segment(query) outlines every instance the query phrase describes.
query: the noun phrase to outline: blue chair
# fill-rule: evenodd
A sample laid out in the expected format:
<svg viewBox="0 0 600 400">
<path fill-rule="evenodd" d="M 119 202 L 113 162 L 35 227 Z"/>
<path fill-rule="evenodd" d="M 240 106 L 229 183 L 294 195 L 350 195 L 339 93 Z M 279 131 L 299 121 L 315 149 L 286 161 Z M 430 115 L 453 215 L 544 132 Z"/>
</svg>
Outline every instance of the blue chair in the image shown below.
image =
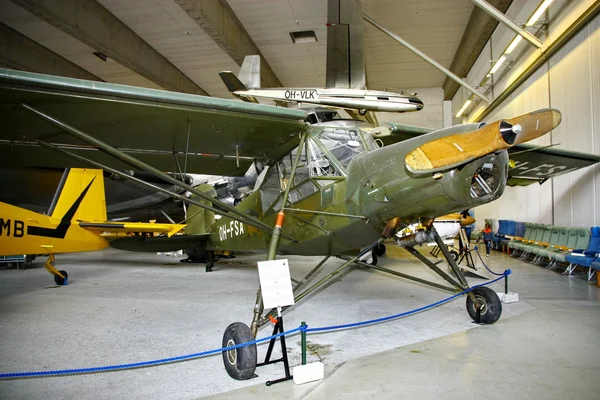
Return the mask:
<svg viewBox="0 0 600 400">
<path fill-rule="evenodd" d="M 504 248 L 509 245 L 508 244 L 511 240 L 510 236 L 511 237 L 519 236 L 517 234 L 517 222 L 515 221 L 509 220 L 506 224 L 506 231 L 505 236 L 500 239 L 500 245 Z"/>
<path fill-rule="evenodd" d="M 575 250 L 570 254 L 566 256 L 566 260 L 569 264 L 565 273 L 571 275 L 575 268 L 578 266 L 590 268 L 592 262 L 597 261 L 598 255 L 600 252 L 600 227 L 593 227 L 589 230 L 591 234 L 589 244 L 586 250 Z M 588 270 L 588 276 L 592 273 Z"/>
</svg>

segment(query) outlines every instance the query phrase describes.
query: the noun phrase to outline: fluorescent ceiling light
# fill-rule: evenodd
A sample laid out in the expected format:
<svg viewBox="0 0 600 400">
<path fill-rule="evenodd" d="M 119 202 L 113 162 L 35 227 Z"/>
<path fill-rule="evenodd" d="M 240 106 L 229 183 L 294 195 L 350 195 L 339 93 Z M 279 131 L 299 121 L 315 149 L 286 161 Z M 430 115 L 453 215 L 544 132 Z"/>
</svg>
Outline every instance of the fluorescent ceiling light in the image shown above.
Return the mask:
<svg viewBox="0 0 600 400">
<path fill-rule="evenodd" d="M 503 54 L 497 61 L 493 67 L 490 72 L 490 74 L 494 74 L 496 72 L 506 59 L 506 58 Z"/>
<path fill-rule="evenodd" d="M 308 43 L 317 42 L 317 38 L 315 32 L 311 30 L 312 31 L 302 31 L 290 32 L 291 40 L 292 38 L 293 43 Z"/>
<path fill-rule="evenodd" d="M 505 54 L 510 54 L 516 47 L 520 42 L 522 40 L 522 36 L 518 35 L 513 39 L 513 40 L 508 47 L 505 52 Z"/>
<path fill-rule="evenodd" d="M 471 103 L 471 99 L 467 100 L 461 108 L 456 115 L 456 119 L 457 118 L 461 117 L 464 112 Z"/>
<path fill-rule="evenodd" d="M 531 26 L 535 24 L 540 17 L 552 2 L 554 0 L 544 0 L 528 21 L 525 26 Z"/>
</svg>

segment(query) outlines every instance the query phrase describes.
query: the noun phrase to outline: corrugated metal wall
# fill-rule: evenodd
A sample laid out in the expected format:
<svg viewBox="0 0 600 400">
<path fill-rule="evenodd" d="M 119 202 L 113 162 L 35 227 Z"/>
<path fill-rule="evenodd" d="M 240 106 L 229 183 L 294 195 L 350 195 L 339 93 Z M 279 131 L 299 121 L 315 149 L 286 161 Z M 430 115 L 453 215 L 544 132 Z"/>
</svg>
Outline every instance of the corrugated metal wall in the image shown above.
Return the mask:
<svg viewBox="0 0 600 400">
<path fill-rule="evenodd" d="M 549 136 L 536 142 L 540 144 L 555 143 L 560 148 L 588 153 L 600 154 L 600 17 L 597 17 L 581 31 L 543 67 L 485 120 L 492 121 L 500 118 L 514 116 L 540 108 L 550 107 L 559 109 L 562 113 L 563 119 L 561 125 Z M 598 165 L 563 175 L 541 185 L 534 184 L 527 187 L 507 188 L 504 196 L 494 203 L 476 209 L 480 223 L 484 217 L 510 219 L 570 226 L 585 226 L 600 225 L 600 167 Z"/>
</svg>

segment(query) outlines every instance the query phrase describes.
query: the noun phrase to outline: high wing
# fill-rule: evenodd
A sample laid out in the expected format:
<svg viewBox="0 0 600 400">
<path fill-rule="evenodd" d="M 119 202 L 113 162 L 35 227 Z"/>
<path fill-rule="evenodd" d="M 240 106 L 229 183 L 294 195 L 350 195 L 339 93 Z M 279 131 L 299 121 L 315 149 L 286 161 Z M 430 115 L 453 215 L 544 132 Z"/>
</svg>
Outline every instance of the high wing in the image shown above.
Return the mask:
<svg viewBox="0 0 600 400">
<path fill-rule="evenodd" d="M 555 148 L 540 148 L 539 146 L 524 144 L 520 144 L 515 146 L 509 150 L 510 159 L 514 161 L 515 165 L 509 171 L 508 186 L 525 186 L 534 183 L 543 183 L 548 179 L 554 177 L 600 162 L 600 155 L 589 154 Z"/>
<path fill-rule="evenodd" d="M 1 166 L 62 167 L 86 166 L 40 147 L 36 141 L 41 140 L 68 149 L 72 152 L 117 169 L 127 169 L 131 167 L 88 145 L 84 145 L 58 128 L 26 112 L 20 105 L 25 104 L 55 119 L 70 125 L 163 171 L 176 171 L 180 168 L 189 172 L 231 176 L 243 175 L 255 158 L 265 161 L 278 159 L 299 144 L 299 133 L 307 129 L 304 111 L 180 93 L 45 75 L 4 69 L 0 69 L 0 116 L 3 126 L 0 136 Z"/>
</svg>

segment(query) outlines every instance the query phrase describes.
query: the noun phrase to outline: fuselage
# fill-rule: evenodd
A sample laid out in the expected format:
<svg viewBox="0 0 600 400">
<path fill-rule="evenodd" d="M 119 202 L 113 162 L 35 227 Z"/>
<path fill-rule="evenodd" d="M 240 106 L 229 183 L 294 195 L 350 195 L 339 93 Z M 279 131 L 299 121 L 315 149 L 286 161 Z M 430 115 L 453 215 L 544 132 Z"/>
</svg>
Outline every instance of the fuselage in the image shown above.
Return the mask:
<svg viewBox="0 0 600 400">
<path fill-rule="evenodd" d="M 235 96 L 246 98 L 260 98 L 281 101 L 316 104 L 335 107 L 370 111 L 393 112 L 408 112 L 421 110 L 424 107 L 422 101 L 416 97 L 392 92 L 357 89 L 343 89 L 333 88 L 329 89 L 309 88 L 285 88 L 281 89 L 252 89 L 233 92 Z"/>
<path fill-rule="evenodd" d="M 0 203 L 0 255 L 65 253 L 91 251 L 103 249 L 109 246 L 108 241 L 96 233 L 82 228 L 75 223 L 65 223 L 57 218 L 31 211 L 4 203 Z"/>
<path fill-rule="evenodd" d="M 343 174 L 332 176 L 327 180 L 327 176 L 315 176 L 310 184 L 311 179 L 295 180 L 290 193 L 300 193 L 304 190 L 307 195 L 293 198 L 288 208 L 304 211 L 287 210 L 282 232 L 295 240 L 283 237 L 278 251 L 282 254 L 323 255 L 351 254 L 381 238 L 388 221 L 397 220 L 396 228 L 400 228 L 423 219 L 429 219 L 493 201 L 503 193 L 508 169 L 508 157 L 506 151 L 491 153 L 454 168 L 435 174 L 412 174 L 405 166 L 405 157 L 409 152 L 424 143 L 445 136 L 477 129 L 477 124 L 471 126 L 450 128 L 381 148 L 372 148 L 357 155 L 348 163 Z M 270 235 L 241 223 L 222 217 L 210 228 L 211 234 L 209 248 L 239 251 L 264 251 L 268 246 Z M 277 180 L 275 175 L 270 178 L 267 173 L 261 187 L 244 200 L 238 207 L 247 214 L 256 216 L 269 225 L 273 225 L 281 203 L 282 189 L 272 190 Z M 482 177 L 488 184 L 481 187 L 476 177 Z M 331 215 L 320 214 L 321 210 Z"/>
</svg>

